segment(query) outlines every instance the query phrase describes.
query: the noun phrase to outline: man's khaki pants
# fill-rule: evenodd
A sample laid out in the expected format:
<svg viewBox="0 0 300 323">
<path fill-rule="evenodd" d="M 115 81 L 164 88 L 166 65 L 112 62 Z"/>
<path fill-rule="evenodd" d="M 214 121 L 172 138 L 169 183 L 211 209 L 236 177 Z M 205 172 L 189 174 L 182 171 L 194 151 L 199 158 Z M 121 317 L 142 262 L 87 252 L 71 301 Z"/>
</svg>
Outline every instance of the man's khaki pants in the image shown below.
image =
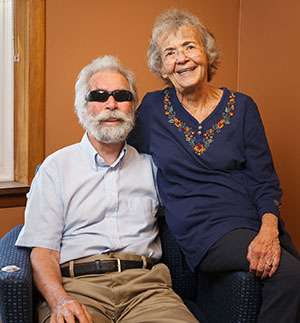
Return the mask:
<svg viewBox="0 0 300 323">
<path fill-rule="evenodd" d="M 119 272 L 95 275 L 89 275 L 67 278 L 63 277 L 63 286 L 69 295 L 86 306 L 93 319 L 93 323 L 109 323 L 113 322 L 132 323 L 175 323 L 179 322 L 186 323 L 194 323 L 198 322 L 190 312 L 179 297 L 171 288 L 171 278 L 168 268 L 163 264 L 156 264 L 151 270 L 147 269 L 131 269 L 118 273 Z M 38 309 L 39 322 L 50 322 L 50 309 L 45 301 Z"/>
</svg>

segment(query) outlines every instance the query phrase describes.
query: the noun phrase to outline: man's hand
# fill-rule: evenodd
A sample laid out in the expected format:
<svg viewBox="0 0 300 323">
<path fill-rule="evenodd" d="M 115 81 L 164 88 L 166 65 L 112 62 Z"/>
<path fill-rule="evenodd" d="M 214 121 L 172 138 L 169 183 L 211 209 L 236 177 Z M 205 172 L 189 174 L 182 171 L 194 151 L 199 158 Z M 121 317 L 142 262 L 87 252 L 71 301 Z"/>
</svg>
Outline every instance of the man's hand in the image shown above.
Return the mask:
<svg viewBox="0 0 300 323">
<path fill-rule="evenodd" d="M 59 262 L 60 257 L 60 253 L 56 251 L 48 249 L 35 247 L 31 253 L 31 261 L 33 269 L 33 275 L 36 286 L 46 300 L 51 310 L 51 316 L 50 323 L 74 323 L 75 321 L 82 323 L 92 323 L 92 318 L 85 306 L 69 296 L 65 291 L 62 285 L 62 279 Z"/>
<path fill-rule="evenodd" d="M 50 323 L 66 323 L 64 322 L 70 323 L 74 323 L 76 317 L 77 321 L 77 322 L 84 323 L 93 323 L 92 318 L 85 306 L 77 301 L 71 298 L 66 298 L 66 299 L 56 304 L 55 308 L 52 309 L 51 320 L 50 318 Z"/>
<path fill-rule="evenodd" d="M 248 250 L 247 259 L 250 263 L 249 267 L 249 271 L 254 274 L 260 279 L 264 279 L 267 277 L 272 277 L 275 273 L 278 268 L 279 263 L 280 259 L 281 250 L 278 235 L 279 235 L 278 226 L 278 219 L 274 214 L 268 213 L 263 216 L 262 221 L 262 225 L 260 230 L 258 234 L 249 245 Z"/>
</svg>

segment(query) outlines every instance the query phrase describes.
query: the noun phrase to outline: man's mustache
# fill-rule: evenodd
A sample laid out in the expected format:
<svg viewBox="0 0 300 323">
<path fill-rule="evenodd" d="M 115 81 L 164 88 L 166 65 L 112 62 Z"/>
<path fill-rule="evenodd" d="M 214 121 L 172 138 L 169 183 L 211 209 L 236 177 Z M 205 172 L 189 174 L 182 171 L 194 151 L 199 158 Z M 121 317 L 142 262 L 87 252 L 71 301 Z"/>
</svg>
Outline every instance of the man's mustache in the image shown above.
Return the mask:
<svg viewBox="0 0 300 323">
<path fill-rule="evenodd" d="M 124 121 L 126 121 L 130 115 L 120 111 L 104 111 L 102 112 L 96 116 L 94 118 L 95 121 L 107 121 L 111 119 L 116 119 Z"/>
</svg>

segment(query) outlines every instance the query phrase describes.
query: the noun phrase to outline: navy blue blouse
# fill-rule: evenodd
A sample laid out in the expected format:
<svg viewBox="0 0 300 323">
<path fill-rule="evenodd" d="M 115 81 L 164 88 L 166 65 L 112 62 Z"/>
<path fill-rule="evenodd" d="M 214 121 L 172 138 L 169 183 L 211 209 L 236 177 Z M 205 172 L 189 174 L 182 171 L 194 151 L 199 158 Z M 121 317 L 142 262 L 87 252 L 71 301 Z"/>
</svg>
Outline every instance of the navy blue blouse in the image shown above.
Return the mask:
<svg viewBox="0 0 300 323">
<path fill-rule="evenodd" d="M 179 244 L 189 267 L 192 271 L 197 266 L 208 250 L 219 238 L 237 228 L 248 228 L 258 231 L 261 224 L 261 217 L 266 213 L 272 213 L 279 217 L 279 209 L 281 194 L 278 178 L 274 168 L 263 125 L 255 102 L 248 96 L 224 88 L 223 96 L 214 111 L 204 120 L 200 123 L 182 106 L 178 99 L 174 88 L 168 88 L 161 91 L 152 92 L 146 94 L 138 110 L 136 126 L 129 138 L 129 142 L 141 152 L 152 154 L 154 161 L 158 168 L 157 180 L 160 196 L 165 208 L 168 225 Z"/>
</svg>

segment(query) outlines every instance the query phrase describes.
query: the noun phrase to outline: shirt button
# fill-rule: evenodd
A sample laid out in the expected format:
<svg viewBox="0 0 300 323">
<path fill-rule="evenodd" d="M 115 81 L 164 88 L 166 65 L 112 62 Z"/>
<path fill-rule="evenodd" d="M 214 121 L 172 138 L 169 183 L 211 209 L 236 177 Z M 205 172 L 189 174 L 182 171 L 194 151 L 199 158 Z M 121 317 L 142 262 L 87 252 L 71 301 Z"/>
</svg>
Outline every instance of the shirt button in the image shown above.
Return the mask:
<svg viewBox="0 0 300 323">
<path fill-rule="evenodd" d="M 201 124 L 200 126 L 199 124 L 198 129 L 201 130 L 202 128 Z"/>
<path fill-rule="evenodd" d="M 200 131 L 198 131 L 198 133 L 200 136 L 202 132 Z"/>
</svg>

